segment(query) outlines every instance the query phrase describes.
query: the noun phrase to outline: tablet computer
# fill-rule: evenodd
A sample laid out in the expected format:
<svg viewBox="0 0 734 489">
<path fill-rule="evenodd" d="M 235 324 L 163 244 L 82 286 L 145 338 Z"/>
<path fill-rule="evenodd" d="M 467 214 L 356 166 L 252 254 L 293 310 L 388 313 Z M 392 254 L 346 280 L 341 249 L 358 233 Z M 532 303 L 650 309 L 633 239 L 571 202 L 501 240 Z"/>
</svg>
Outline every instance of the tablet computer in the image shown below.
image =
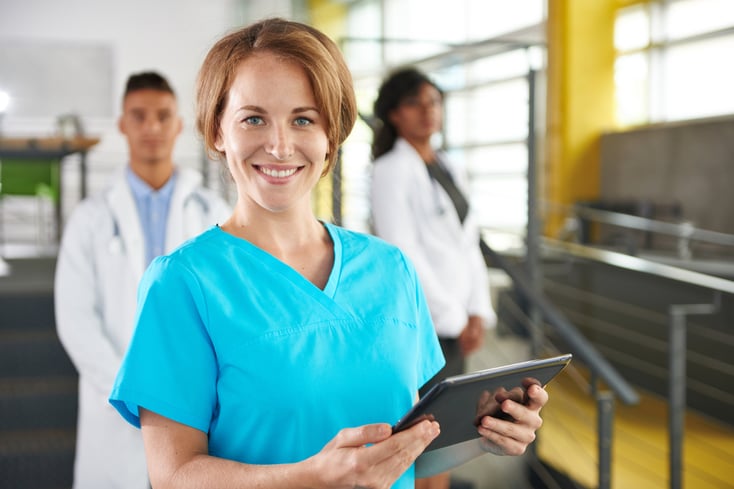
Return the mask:
<svg viewBox="0 0 734 489">
<path fill-rule="evenodd" d="M 476 430 L 483 416 L 493 416 L 506 419 L 507 415 L 499 409 L 499 404 L 508 397 L 520 402 L 526 402 L 526 389 L 533 383 L 544 386 L 566 367 L 572 357 L 571 353 L 555 357 L 532 360 L 468 373 L 444 379 L 428 391 L 413 407 L 410 411 L 393 426 L 393 432 L 401 431 L 426 418 L 434 419 L 439 422 L 441 431 L 438 437 L 431 442 L 424 453 L 476 439 L 481 438 Z"/>
</svg>

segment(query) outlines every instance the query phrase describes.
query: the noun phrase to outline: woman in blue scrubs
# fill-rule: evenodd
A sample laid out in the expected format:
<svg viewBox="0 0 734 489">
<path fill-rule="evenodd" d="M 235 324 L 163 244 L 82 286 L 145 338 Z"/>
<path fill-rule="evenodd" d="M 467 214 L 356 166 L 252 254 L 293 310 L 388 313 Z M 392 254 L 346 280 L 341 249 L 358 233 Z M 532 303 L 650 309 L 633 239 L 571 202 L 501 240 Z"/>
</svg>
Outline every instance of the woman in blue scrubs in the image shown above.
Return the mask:
<svg viewBox="0 0 734 489">
<path fill-rule="evenodd" d="M 197 124 L 208 150 L 227 164 L 239 195 L 231 218 L 154 261 L 141 281 L 136 329 L 110 399 L 124 418 L 141 429 L 153 488 L 258 487 L 378 487 L 413 488 L 415 475 L 431 475 L 430 464 L 414 469 L 414 461 L 441 430 L 436 422 L 424 421 L 393 436 L 389 427 L 410 409 L 420 387 L 444 365 L 424 296 L 412 265 L 398 249 L 382 241 L 317 220 L 311 208 L 312 189 L 335 163 L 338 148 L 354 126 L 356 106 L 350 73 L 335 43 L 308 25 L 272 18 L 229 34 L 214 45 L 201 67 L 197 88 Z M 503 408 L 516 422 L 486 418 L 478 429 L 491 452 L 518 455 L 533 441 L 547 393 L 534 385 L 527 406 L 507 401 Z"/>
</svg>

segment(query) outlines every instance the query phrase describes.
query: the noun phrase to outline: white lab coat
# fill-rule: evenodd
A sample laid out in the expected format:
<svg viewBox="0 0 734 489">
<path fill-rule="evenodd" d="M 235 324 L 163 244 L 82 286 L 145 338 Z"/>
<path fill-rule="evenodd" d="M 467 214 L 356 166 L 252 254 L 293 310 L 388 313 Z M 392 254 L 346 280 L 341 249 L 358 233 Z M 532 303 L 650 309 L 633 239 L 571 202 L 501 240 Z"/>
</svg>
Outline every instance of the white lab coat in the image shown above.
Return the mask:
<svg viewBox="0 0 734 489">
<path fill-rule="evenodd" d="M 79 408 L 74 483 L 74 489 L 90 489 L 109 488 L 140 489 L 149 488 L 141 432 L 128 424 L 108 403 L 108 397 L 134 328 L 137 286 L 145 267 L 145 242 L 134 198 L 124 174 L 120 171 L 110 187 L 100 194 L 84 201 L 74 210 L 64 231 L 56 268 L 55 285 L 55 309 L 57 329 L 61 341 L 79 373 Z M 230 214 L 229 206 L 212 192 L 201 187 L 201 176 L 193 170 L 177 169 L 177 178 L 171 200 L 166 233 L 166 252 L 211 226 L 224 221 Z"/>
<path fill-rule="evenodd" d="M 437 334 L 441 337 L 456 338 L 466 325 L 470 314 L 484 318 L 485 327 L 493 327 L 497 320 L 491 305 L 487 269 L 479 247 L 479 231 L 471 208 L 462 226 L 451 199 L 438 182 L 431 178 L 421 157 L 406 140 L 399 138 L 391 151 L 374 161 L 371 186 L 372 225 L 377 235 L 401 248 L 414 264 L 427 300 Z M 463 173 L 449 166 L 448 169 L 457 184 L 465 193 L 466 183 Z M 451 164 L 443 154 L 442 163 Z"/>
</svg>

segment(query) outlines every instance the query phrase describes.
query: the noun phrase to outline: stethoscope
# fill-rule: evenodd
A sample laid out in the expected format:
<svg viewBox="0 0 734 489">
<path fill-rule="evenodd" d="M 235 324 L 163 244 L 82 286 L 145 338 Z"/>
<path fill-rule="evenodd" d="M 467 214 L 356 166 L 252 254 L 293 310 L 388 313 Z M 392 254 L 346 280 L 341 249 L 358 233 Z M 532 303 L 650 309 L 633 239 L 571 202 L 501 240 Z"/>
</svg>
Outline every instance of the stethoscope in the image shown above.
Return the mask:
<svg viewBox="0 0 734 489">
<path fill-rule="evenodd" d="M 108 252 L 112 255 L 122 255 L 126 251 L 119 224 L 114 214 L 110 208 L 109 211 L 112 219 L 113 229 L 112 236 L 108 243 Z M 183 204 L 184 214 L 192 202 L 200 208 L 201 216 L 206 216 L 209 212 L 210 208 L 209 204 L 199 192 L 195 191 L 186 197 Z"/>
</svg>

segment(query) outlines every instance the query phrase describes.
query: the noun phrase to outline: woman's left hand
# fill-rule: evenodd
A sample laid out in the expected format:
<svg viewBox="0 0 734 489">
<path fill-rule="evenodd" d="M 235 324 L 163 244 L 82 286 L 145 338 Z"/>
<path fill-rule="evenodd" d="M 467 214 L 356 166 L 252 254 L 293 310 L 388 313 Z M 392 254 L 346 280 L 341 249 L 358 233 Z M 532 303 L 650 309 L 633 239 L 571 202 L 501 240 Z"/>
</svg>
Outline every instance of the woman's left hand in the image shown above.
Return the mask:
<svg viewBox="0 0 734 489">
<path fill-rule="evenodd" d="M 483 345 L 485 331 L 483 324 L 483 319 L 479 316 L 469 316 L 467 324 L 458 337 L 459 346 L 463 355 L 465 356 L 479 349 Z"/>
<path fill-rule="evenodd" d="M 523 404 L 508 398 L 501 402 L 501 410 L 513 419 L 505 420 L 492 416 L 485 416 L 481 418 L 478 431 L 483 438 L 483 447 L 485 451 L 498 455 L 521 455 L 536 438 L 536 432 L 542 425 L 541 410 L 548 400 L 548 395 L 544 388 L 534 382 L 525 386 L 527 394 L 526 402 Z"/>
</svg>

